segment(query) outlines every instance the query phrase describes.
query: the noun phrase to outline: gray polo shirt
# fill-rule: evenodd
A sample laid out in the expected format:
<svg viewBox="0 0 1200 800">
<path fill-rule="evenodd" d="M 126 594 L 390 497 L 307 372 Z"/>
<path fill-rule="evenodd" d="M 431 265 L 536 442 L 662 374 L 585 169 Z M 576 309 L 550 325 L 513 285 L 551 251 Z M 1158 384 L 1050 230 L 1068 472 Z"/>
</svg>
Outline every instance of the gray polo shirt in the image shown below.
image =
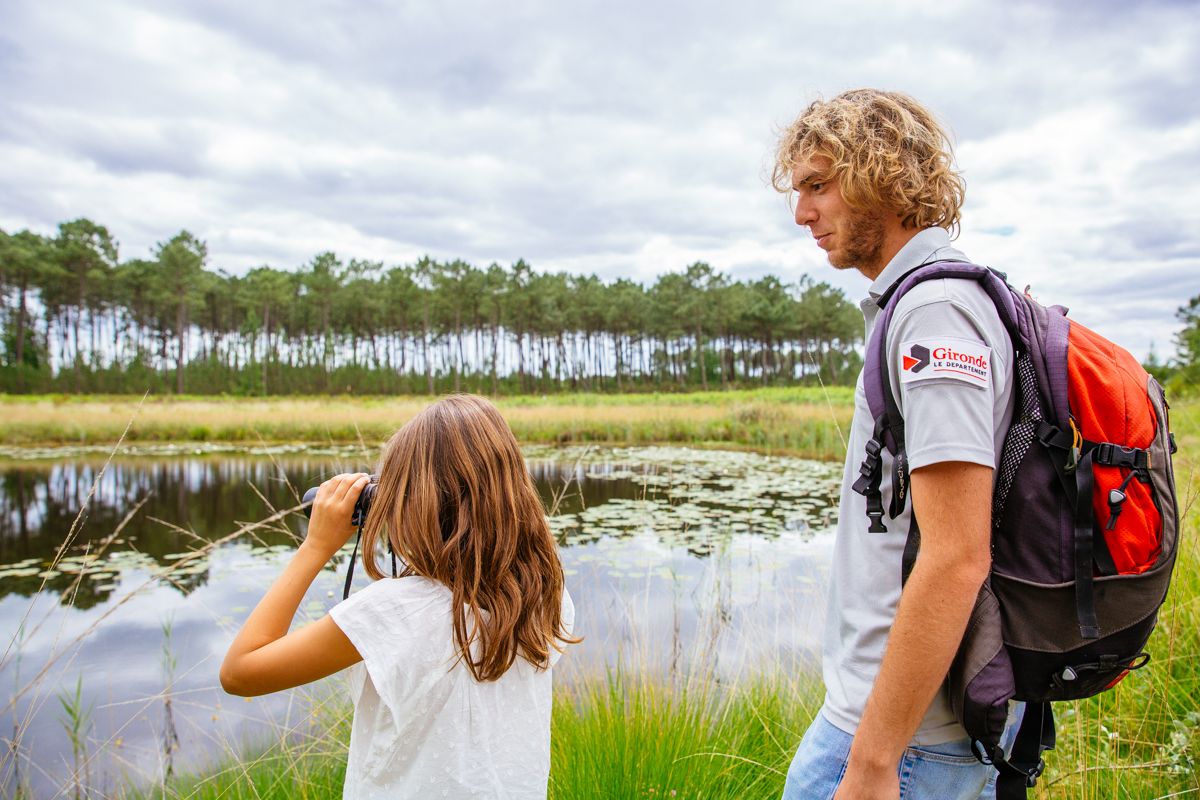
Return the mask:
<svg viewBox="0 0 1200 800">
<path fill-rule="evenodd" d="M 904 419 L 910 470 L 945 461 L 963 461 L 997 467 L 1012 412 L 1012 344 L 989 298 L 974 280 L 941 279 L 922 283 L 901 298 L 894 314 L 887 343 L 892 389 Z M 888 533 L 869 533 L 864 498 L 850 488 L 857 477 L 874 426 L 859 373 L 831 571 L 824 640 L 823 674 L 827 692 L 822 712 L 834 726 L 853 735 L 859 723 L 879 669 L 901 592 L 901 560 L 910 521 L 910 503 L 897 519 L 884 518 Z M 870 287 L 869 296 L 861 302 L 869 341 L 879 310 L 876 301 L 889 286 L 914 267 L 936 260 L 967 260 L 951 243 L 946 230 L 932 227 L 919 233 L 895 256 Z M 915 745 L 940 744 L 967 736 L 954 717 L 943 686 L 913 739 Z M 891 454 L 884 448 L 881 491 L 885 511 L 891 502 Z"/>
</svg>

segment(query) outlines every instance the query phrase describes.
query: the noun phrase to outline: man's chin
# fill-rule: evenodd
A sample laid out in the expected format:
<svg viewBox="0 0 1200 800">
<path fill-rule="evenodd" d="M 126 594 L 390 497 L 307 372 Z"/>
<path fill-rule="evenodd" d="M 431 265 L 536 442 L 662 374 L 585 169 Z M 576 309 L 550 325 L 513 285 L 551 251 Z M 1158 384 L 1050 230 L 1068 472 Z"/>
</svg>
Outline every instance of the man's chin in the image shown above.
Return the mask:
<svg viewBox="0 0 1200 800">
<path fill-rule="evenodd" d="M 828 261 L 831 266 L 837 270 L 841 271 L 850 270 L 858 270 L 860 265 L 856 259 L 848 257 L 845 254 L 835 253 L 828 254 Z"/>
<path fill-rule="evenodd" d="M 831 266 L 840 271 L 856 270 L 869 277 L 872 272 L 878 273 L 884 265 L 880 263 L 881 247 L 876 247 L 867 252 L 857 249 L 839 250 L 829 253 L 827 257 Z"/>
</svg>

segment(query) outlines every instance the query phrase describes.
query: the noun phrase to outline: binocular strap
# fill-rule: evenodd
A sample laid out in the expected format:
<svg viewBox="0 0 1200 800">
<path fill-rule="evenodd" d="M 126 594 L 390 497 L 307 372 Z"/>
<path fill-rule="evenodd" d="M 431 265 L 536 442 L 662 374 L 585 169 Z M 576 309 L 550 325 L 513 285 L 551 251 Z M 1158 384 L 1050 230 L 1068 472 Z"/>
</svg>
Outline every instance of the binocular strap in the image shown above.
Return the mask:
<svg viewBox="0 0 1200 800">
<path fill-rule="evenodd" d="M 343 600 L 348 599 L 351 586 L 363 528 L 363 524 L 360 524 L 356 534 L 355 546 L 352 552 L 345 581 L 343 595 Z M 394 578 L 398 576 L 397 559 L 389 536 L 388 541 L 388 549 L 391 557 L 392 577 Z"/>
<path fill-rule="evenodd" d="M 345 581 L 343 595 L 343 600 L 347 599 L 349 595 L 353 577 L 363 526 L 360 524 L 357 531 L 354 548 L 352 552 Z"/>
</svg>

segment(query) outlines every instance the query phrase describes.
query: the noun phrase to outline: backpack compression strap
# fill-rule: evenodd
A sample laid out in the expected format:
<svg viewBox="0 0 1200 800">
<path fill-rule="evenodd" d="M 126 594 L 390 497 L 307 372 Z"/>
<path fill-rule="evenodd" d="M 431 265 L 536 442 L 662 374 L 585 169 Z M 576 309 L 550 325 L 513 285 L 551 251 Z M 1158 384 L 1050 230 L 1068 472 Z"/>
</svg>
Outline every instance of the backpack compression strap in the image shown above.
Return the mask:
<svg viewBox="0 0 1200 800">
<path fill-rule="evenodd" d="M 1022 721 L 1010 756 L 1006 759 L 998 747 L 990 760 L 999 773 L 996 785 L 996 800 L 1026 800 L 1028 788 L 1033 787 L 1044 769 L 1045 764 L 1042 755 L 1046 749 L 1054 749 L 1056 737 L 1053 714 L 1050 703 L 1027 703 Z"/>
</svg>

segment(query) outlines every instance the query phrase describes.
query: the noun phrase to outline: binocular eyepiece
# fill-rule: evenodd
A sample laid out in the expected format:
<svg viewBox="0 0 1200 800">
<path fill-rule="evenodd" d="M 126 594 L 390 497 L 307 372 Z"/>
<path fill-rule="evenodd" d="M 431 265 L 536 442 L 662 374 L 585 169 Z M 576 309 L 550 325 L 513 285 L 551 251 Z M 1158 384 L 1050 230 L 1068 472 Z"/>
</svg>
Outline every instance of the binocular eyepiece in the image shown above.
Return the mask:
<svg viewBox="0 0 1200 800">
<path fill-rule="evenodd" d="M 370 476 L 368 484 L 363 489 L 354 507 L 350 521 L 352 526 L 361 527 L 364 523 L 377 490 L 379 475 L 375 474 Z M 306 491 L 303 497 L 303 502 L 308 505 L 304 508 L 306 516 L 311 517 L 312 503 L 315 499 L 319 487 L 312 487 Z"/>
</svg>

